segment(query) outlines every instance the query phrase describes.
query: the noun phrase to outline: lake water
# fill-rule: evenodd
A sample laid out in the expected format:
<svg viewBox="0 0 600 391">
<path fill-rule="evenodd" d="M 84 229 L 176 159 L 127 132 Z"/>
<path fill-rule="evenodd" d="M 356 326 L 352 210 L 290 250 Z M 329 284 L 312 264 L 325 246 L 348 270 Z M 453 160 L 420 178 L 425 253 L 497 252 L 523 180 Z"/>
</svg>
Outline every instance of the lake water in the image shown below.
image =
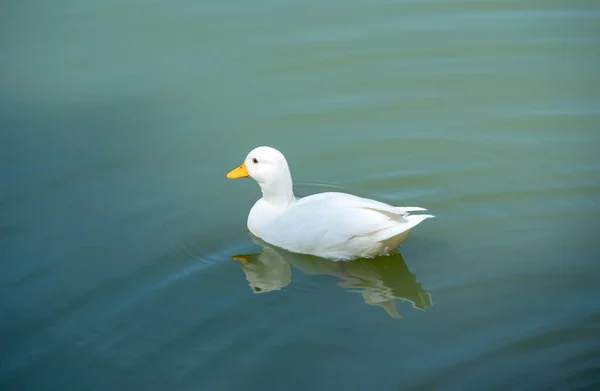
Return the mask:
<svg viewBox="0 0 600 391">
<path fill-rule="evenodd" d="M 579 0 L 515 1 L 325 1 L 57 0 L 49 2 L 22 0 L 5 3 L 0 21 L 0 390 L 411 390 L 600 389 L 600 156 L 600 2 Z M 425 207 L 437 217 L 418 226 L 395 256 L 342 264 L 291 254 L 253 240 L 247 231 L 245 218 L 260 192 L 253 180 L 230 181 L 224 176 L 258 145 L 276 146 L 288 157 L 298 197 L 334 189 L 398 205 Z"/>
</svg>

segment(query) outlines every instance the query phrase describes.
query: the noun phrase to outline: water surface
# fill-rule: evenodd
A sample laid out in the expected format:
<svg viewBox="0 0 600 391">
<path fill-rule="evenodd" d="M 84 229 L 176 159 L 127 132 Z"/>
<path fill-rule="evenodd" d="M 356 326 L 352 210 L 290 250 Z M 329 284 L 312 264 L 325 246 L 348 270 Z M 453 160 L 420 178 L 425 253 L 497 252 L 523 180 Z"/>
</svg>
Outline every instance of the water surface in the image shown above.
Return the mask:
<svg viewBox="0 0 600 391">
<path fill-rule="evenodd" d="M 313 1 L 157 1 L 21 0 L 4 6 L 0 49 L 0 388 L 4 390 L 125 389 L 261 390 L 540 389 L 598 389 L 600 385 L 600 252 L 596 245 L 600 224 L 599 144 L 600 102 L 600 7 L 593 1 Z M 420 224 L 395 256 L 343 265 L 284 252 L 254 242 L 245 228 L 247 213 L 260 193 L 255 183 L 224 178 L 258 144 L 282 149 L 290 164 L 298 197 L 334 189 L 394 204 L 426 207 L 436 218 Z"/>
</svg>

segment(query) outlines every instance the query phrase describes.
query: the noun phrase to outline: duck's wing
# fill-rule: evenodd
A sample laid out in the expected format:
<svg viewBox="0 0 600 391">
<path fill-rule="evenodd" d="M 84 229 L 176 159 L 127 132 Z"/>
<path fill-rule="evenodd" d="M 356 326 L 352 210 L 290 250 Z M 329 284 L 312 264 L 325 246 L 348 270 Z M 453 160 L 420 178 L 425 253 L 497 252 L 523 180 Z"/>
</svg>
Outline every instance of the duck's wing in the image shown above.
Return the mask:
<svg viewBox="0 0 600 391">
<path fill-rule="evenodd" d="M 276 245 L 296 252 L 311 253 L 321 253 L 334 252 L 347 247 L 353 239 L 368 240 L 374 242 L 384 240 L 414 227 L 413 221 L 407 211 L 384 203 L 347 194 L 330 192 L 318 194 L 301 199 L 291 208 L 272 222 L 266 230 L 264 239 Z"/>
<path fill-rule="evenodd" d="M 302 198 L 298 201 L 298 205 L 306 204 L 310 204 L 314 205 L 318 203 L 324 206 L 332 206 L 352 208 L 366 208 L 392 215 L 403 215 L 410 212 L 421 211 L 426 211 L 426 209 L 419 207 L 397 207 L 378 201 L 352 195 L 351 194 L 335 192 L 327 192 L 313 195 Z"/>
</svg>

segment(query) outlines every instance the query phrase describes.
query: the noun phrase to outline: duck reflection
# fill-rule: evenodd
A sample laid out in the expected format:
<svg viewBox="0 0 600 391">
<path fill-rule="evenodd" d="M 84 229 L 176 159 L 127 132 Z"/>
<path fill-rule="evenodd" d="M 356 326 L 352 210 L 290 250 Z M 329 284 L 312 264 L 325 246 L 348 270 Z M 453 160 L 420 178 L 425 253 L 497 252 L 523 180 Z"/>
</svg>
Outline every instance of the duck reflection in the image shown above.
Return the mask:
<svg viewBox="0 0 600 391">
<path fill-rule="evenodd" d="M 401 318 L 396 309 L 396 300 L 411 302 L 414 308 L 424 310 L 432 306 L 432 299 L 431 294 L 424 290 L 417 281 L 415 275 L 410 272 L 401 254 L 397 252 L 389 256 L 384 256 L 371 259 L 362 259 L 341 263 L 334 262 L 318 257 L 293 253 L 268 244 L 258 238 L 251 235 L 252 240 L 263 248 L 262 252 L 253 254 L 236 255 L 230 259 L 239 261 L 253 291 L 258 294 L 279 290 L 291 283 L 292 266 L 308 275 L 330 275 L 339 279 L 338 286 L 352 292 L 360 292 L 366 304 L 382 307 L 391 317 Z"/>
</svg>

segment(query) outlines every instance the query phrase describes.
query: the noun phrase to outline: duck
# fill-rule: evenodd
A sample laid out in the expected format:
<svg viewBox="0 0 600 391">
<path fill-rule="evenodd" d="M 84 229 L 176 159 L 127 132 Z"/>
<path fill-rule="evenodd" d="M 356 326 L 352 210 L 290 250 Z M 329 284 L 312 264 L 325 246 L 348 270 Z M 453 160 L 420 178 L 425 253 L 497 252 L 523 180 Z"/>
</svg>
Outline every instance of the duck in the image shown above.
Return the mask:
<svg viewBox="0 0 600 391">
<path fill-rule="evenodd" d="M 330 260 L 343 262 L 363 258 L 372 258 L 393 253 L 408 237 L 413 228 L 433 215 L 412 213 L 427 211 L 421 207 L 400 207 L 342 192 L 324 192 L 299 198 L 294 195 L 292 176 L 287 160 L 281 151 L 268 146 L 260 146 L 250 151 L 241 165 L 225 175 L 230 179 L 249 178 L 257 181 L 263 196 L 255 202 L 248 215 L 247 227 L 251 234 L 270 244 L 291 252 L 316 256 Z"/>
</svg>

